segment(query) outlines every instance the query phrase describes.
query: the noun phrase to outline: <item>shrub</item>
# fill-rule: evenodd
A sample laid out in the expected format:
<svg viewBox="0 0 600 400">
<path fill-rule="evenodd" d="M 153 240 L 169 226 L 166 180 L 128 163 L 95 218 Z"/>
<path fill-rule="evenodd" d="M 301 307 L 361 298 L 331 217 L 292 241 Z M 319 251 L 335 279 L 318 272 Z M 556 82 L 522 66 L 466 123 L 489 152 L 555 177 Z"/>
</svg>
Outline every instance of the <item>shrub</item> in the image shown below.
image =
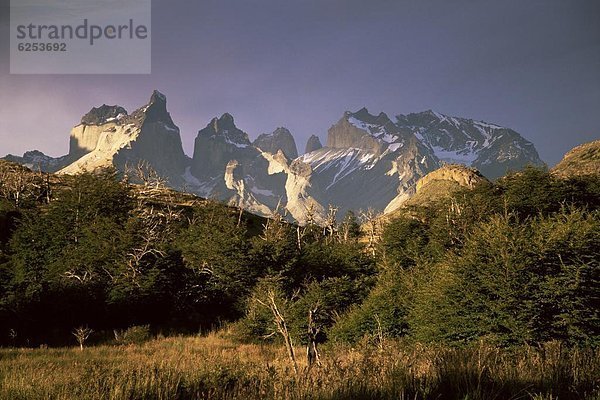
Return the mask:
<svg viewBox="0 0 600 400">
<path fill-rule="evenodd" d="M 119 332 L 115 330 L 115 339 L 118 343 L 123 344 L 140 344 L 145 342 L 151 339 L 150 325 L 139 325 L 130 327 L 124 331 Z"/>
</svg>

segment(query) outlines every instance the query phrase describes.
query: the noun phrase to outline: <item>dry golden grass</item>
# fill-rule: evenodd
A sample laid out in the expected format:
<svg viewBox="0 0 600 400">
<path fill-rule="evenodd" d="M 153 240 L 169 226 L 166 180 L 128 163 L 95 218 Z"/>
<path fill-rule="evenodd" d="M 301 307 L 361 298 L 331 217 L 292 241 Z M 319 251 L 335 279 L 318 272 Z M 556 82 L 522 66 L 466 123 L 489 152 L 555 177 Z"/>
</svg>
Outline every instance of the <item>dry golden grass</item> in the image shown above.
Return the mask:
<svg viewBox="0 0 600 400">
<path fill-rule="evenodd" d="M 600 399 L 600 351 L 567 350 L 556 344 L 549 344 L 543 348 L 526 348 L 508 351 L 481 345 L 466 349 L 450 349 L 408 345 L 397 342 L 386 342 L 383 351 L 367 344 L 355 348 L 339 345 L 325 346 L 322 350 L 322 366 L 308 370 L 304 360 L 300 360 L 300 373 L 295 376 L 282 345 L 239 345 L 214 334 L 204 337 L 178 337 L 153 340 L 142 345 L 89 347 L 81 351 L 77 348 L 47 349 L 0 349 L 0 399 L 9 399 L 311 399 L 555 399 Z M 304 354 L 299 347 L 297 353 Z"/>
</svg>

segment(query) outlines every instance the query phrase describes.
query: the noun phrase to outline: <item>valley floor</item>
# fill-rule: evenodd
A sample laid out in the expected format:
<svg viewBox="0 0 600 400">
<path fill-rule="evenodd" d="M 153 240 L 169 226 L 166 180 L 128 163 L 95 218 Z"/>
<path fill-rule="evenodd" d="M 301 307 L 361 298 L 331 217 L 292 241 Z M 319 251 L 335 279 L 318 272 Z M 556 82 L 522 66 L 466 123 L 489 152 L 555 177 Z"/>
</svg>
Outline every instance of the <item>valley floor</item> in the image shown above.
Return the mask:
<svg viewBox="0 0 600 400">
<path fill-rule="evenodd" d="M 77 348 L 41 349 L 0 349 L 0 399 L 306 399 L 600 399 L 600 350 L 568 350 L 553 342 L 544 346 L 502 350 L 482 344 L 464 349 L 435 348 L 396 342 L 385 342 L 379 346 L 366 343 L 353 348 L 345 345 L 326 345 L 321 350 L 321 366 L 307 369 L 303 349 L 297 348 L 300 373 L 294 373 L 283 346 L 238 344 L 214 334 L 209 336 L 160 338 L 140 345 L 85 347 L 82 352 Z"/>
</svg>

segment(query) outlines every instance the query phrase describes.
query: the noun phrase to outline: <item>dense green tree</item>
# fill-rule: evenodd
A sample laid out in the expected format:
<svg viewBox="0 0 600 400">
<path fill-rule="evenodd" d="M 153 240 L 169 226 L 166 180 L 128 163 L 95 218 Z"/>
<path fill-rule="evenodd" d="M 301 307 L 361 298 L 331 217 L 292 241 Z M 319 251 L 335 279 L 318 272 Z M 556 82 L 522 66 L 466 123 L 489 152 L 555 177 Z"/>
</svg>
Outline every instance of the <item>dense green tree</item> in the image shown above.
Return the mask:
<svg viewBox="0 0 600 400">
<path fill-rule="evenodd" d="M 425 249 L 429 244 L 429 239 L 428 228 L 425 222 L 413 217 L 405 216 L 401 216 L 390 221 L 385 227 L 382 236 L 381 245 L 386 262 L 394 264 L 395 269 L 405 268 L 409 268 L 415 265 L 417 259 L 423 254 Z"/>
<path fill-rule="evenodd" d="M 414 337 L 418 340 L 464 343 L 481 338 L 486 338 L 504 345 L 541 342 L 554 339 L 577 342 L 596 342 L 599 338 L 598 300 L 600 296 L 598 281 L 600 274 L 598 255 L 600 228 L 597 212 L 591 213 L 564 209 L 559 214 L 521 222 L 515 215 L 497 216 L 479 225 L 469 237 L 461 251 L 452 252 L 426 272 L 430 279 L 423 280 L 416 289 L 409 320 Z"/>
<path fill-rule="evenodd" d="M 353 306 L 338 310 L 341 314 L 336 323 L 329 331 L 329 337 L 339 341 L 356 342 L 365 336 L 373 335 L 378 329 L 380 323 L 383 333 L 387 336 L 399 337 L 408 334 L 407 309 L 411 293 L 410 288 L 407 284 L 406 275 L 401 275 L 385 272 L 380 275 L 374 288 L 364 297 L 364 301 L 353 302 Z"/>
<path fill-rule="evenodd" d="M 298 245 L 299 235 L 299 228 L 286 223 L 282 218 L 275 216 L 275 218 L 265 221 L 262 232 L 258 235 L 254 236 L 250 241 L 250 259 L 256 273 L 260 276 L 277 276 L 282 278 L 282 284 L 288 289 L 293 286 L 292 277 L 300 255 L 300 250 Z"/>
<path fill-rule="evenodd" d="M 531 251 L 534 262 L 531 266 L 530 277 L 527 287 L 528 295 L 525 310 L 531 335 L 535 341 L 555 339 L 580 343 L 600 343 L 600 254 L 600 211 L 584 212 L 578 209 L 566 208 L 559 213 L 547 218 L 538 218 L 530 223 L 533 234 Z"/>
<path fill-rule="evenodd" d="M 125 250 L 121 245 L 122 226 L 131 208 L 131 196 L 128 188 L 117 181 L 112 170 L 96 174 L 83 174 L 69 178 L 69 184 L 57 191 L 55 200 L 42 209 L 26 209 L 11 239 L 9 248 L 10 260 L 8 264 L 12 281 L 6 299 L 13 315 L 13 324 L 28 332 L 30 337 L 42 336 L 43 330 L 54 330 L 58 336 L 62 330 L 68 332 L 74 324 L 83 323 L 90 319 L 103 320 L 105 286 L 110 276 L 106 272 L 114 262 L 122 257 Z"/>
<path fill-rule="evenodd" d="M 342 242 L 326 240 L 323 235 L 319 240 L 315 235 L 315 240 L 305 243 L 301 250 L 296 249 L 294 258 L 268 258 L 272 267 L 265 270 L 266 280 L 276 280 L 279 290 L 285 298 L 287 321 L 291 333 L 296 340 L 306 341 L 308 317 L 309 311 L 313 311 L 313 322 L 319 326 L 319 340 L 325 340 L 337 316 L 353 304 L 362 300 L 374 284 L 376 271 L 374 259 L 365 252 L 364 246 L 353 241 Z M 244 318 L 238 325 L 238 336 L 245 340 L 253 340 L 266 336 L 271 319 L 265 310 L 251 303 Z M 260 239 L 253 243 L 263 249 L 265 245 Z M 289 239 L 289 246 L 293 246 L 293 240 Z M 277 266 L 277 261 L 285 263 Z"/>
<path fill-rule="evenodd" d="M 381 246 L 383 257 L 379 259 L 380 271 L 377 284 L 362 304 L 353 306 L 333 327 L 332 334 L 337 339 L 355 341 L 381 327 L 385 334 L 393 336 L 408 335 L 416 340 L 460 344 L 484 337 L 505 345 L 527 342 L 532 343 L 555 339 L 580 343 L 598 341 L 598 276 L 597 211 L 585 212 L 598 209 L 598 177 L 559 178 L 542 169 L 530 168 L 525 171 L 509 175 L 498 182 L 459 191 L 449 198 L 421 207 L 415 205 L 387 224 L 382 236 Z"/>
<path fill-rule="evenodd" d="M 217 203 L 212 203 L 195 208 L 192 221 L 188 227 L 180 232 L 177 241 L 177 246 L 180 250 L 186 266 L 198 276 L 197 301 L 201 302 L 214 317 L 220 316 L 227 318 L 237 315 L 243 310 L 243 300 L 247 295 L 261 272 L 256 270 L 250 261 L 249 254 L 249 242 L 244 225 L 238 223 L 237 215 L 232 215 L 228 208 Z"/>
</svg>

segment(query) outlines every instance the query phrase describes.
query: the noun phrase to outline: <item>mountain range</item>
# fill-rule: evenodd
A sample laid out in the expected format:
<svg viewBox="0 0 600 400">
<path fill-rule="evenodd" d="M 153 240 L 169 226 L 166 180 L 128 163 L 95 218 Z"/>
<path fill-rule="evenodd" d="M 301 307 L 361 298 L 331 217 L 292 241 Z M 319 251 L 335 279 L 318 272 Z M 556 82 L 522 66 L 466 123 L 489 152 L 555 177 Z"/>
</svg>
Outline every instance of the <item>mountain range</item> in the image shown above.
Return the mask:
<svg viewBox="0 0 600 400">
<path fill-rule="evenodd" d="M 212 119 L 196 136 L 193 157 L 188 157 L 183 151 L 179 129 L 167 111 L 167 99 L 161 92 L 154 91 L 148 103 L 129 114 L 123 107 L 104 105 L 91 109 L 71 131 L 69 154 L 54 159 L 38 151 L 26 152 L 22 157 L 9 155 L 5 159 L 49 172 L 72 174 L 112 166 L 122 171 L 144 160 L 175 189 L 222 200 L 261 215 L 271 215 L 274 210 L 285 211 L 290 219 L 305 223 L 308 218 L 323 219 L 330 204 L 336 206 L 341 217 L 348 210 L 372 209 L 388 213 L 398 209 L 416 192 L 417 180 L 446 164 L 460 164 L 477 169 L 487 178 L 493 179 L 528 165 L 544 165 L 533 144 L 511 129 L 489 123 L 444 115 L 430 110 L 418 113 L 390 116 L 382 112 L 376 115 L 363 108 L 355 112 L 347 111 L 328 131 L 326 145 L 322 145 L 318 136 L 310 136 L 303 154 L 299 155 L 293 135 L 287 128 L 280 127 L 251 141 L 247 133 L 235 125 L 234 116 L 227 113 Z"/>
</svg>

